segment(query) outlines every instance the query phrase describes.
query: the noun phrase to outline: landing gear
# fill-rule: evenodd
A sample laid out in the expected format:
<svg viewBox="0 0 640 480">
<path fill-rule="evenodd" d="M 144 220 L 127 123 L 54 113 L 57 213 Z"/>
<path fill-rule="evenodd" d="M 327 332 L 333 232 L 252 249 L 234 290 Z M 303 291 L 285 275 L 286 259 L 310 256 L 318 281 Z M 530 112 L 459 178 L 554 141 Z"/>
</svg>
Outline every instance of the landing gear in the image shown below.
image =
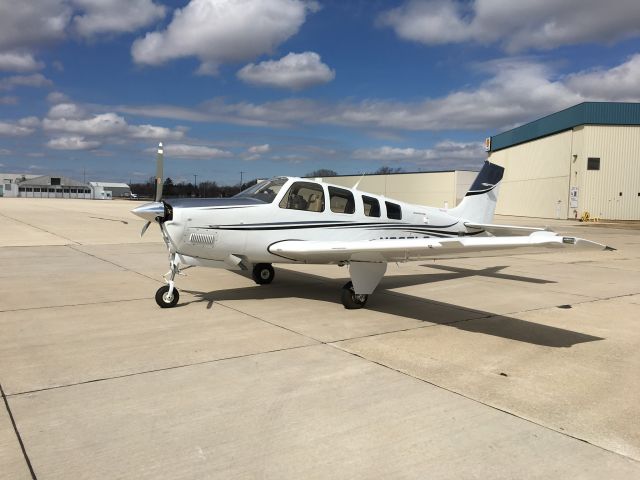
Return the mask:
<svg viewBox="0 0 640 480">
<path fill-rule="evenodd" d="M 252 272 L 252 277 L 255 282 L 260 285 L 269 284 L 272 282 L 275 274 L 274 270 L 271 264 L 264 263 L 260 263 L 255 265 Z"/>
<path fill-rule="evenodd" d="M 158 305 L 162 308 L 171 308 L 175 306 L 179 300 L 179 291 L 174 286 L 172 293 L 169 293 L 170 287 L 169 285 L 164 285 L 158 289 L 155 295 L 155 299 Z"/>
<path fill-rule="evenodd" d="M 156 303 L 162 308 L 172 308 L 178 303 L 179 297 L 179 292 L 175 285 L 174 281 L 176 274 L 179 274 L 179 266 L 176 260 L 175 254 L 170 254 L 170 270 L 164 277 L 168 284 L 163 286 L 158 289 L 155 295 Z M 170 279 L 166 279 L 167 275 Z"/>
<path fill-rule="evenodd" d="M 348 281 L 342 288 L 341 296 L 341 300 L 343 305 L 346 309 L 358 309 L 363 308 L 366 304 L 369 295 L 365 294 L 357 294 L 355 293 L 353 285 L 351 281 Z"/>
</svg>

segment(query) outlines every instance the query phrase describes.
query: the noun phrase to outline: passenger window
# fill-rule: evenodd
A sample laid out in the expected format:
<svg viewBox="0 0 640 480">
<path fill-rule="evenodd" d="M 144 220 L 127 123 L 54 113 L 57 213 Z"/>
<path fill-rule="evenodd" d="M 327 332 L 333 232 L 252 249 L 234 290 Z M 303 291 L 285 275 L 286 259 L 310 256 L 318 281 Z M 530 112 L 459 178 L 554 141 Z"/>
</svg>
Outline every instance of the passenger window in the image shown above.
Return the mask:
<svg viewBox="0 0 640 480">
<path fill-rule="evenodd" d="M 400 220 L 402 217 L 401 209 L 400 205 L 389 202 L 385 202 L 387 213 L 387 217 L 390 219 L 396 219 Z"/>
<path fill-rule="evenodd" d="M 380 217 L 380 206 L 378 200 L 374 198 L 366 196 L 362 196 L 364 211 L 365 216 L 374 217 Z"/>
<path fill-rule="evenodd" d="M 330 208 L 332 212 L 337 213 L 353 214 L 355 210 L 355 205 L 353 196 L 350 191 L 334 187 L 328 187 L 330 198 Z"/>
<path fill-rule="evenodd" d="M 324 209 L 324 195 L 322 187 L 317 184 L 309 182 L 295 182 L 290 188 L 279 204 L 280 208 L 300 210 L 316 212 L 322 212 Z"/>
</svg>

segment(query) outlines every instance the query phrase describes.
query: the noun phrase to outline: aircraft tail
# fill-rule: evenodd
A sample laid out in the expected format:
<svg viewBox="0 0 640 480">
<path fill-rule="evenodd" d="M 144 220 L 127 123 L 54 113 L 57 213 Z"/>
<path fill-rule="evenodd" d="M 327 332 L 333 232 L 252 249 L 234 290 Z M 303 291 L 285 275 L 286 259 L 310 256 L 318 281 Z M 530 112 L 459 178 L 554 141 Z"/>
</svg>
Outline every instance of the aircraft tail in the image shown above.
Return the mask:
<svg viewBox="0 0 640 480">
<path fill-rule="evenodd" d="M 468 220 L 474 223 L 483 224 L 487 224 L 492 222 L 497 202 L 499 188 L 499 184 L 503 176 L 504 168 L 486 161 L 472 185 L 460 204 L 447 212 L 448 214 Z"/>
</svg>

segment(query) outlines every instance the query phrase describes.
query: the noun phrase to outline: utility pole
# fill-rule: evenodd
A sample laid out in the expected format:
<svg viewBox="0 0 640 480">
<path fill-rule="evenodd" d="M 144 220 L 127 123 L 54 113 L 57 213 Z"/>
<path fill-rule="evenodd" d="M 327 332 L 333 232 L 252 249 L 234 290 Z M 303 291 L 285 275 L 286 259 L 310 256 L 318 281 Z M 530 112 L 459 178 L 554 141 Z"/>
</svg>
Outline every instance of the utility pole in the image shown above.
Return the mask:
<svg viewBox="0 0 640 480">
<path fill-rule="evenodd" d="M 243 179 L 243 174 L 246 172 L 240 171 L 240 191 L 242 191 Z"/>
<path fill-rule="evenodd" d="M 194 177 L 194 190 L 198 191 L 197 190 L 197 176 L 199 175 L 195 174 L 193 175 Z"/>
</svg>

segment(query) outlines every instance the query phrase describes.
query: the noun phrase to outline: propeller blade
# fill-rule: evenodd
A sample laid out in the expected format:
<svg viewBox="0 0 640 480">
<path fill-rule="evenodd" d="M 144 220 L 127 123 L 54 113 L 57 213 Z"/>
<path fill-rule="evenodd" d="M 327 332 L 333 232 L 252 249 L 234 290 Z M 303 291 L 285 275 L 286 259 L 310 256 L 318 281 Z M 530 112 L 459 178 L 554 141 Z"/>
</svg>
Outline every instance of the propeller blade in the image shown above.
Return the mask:
<svg viewBox="0 0 640 480">
<path fill-rule="evenodd" d="M 155 202 L 159 202 L 162 198 L 163 184 L 163 145 L 161 141 L 158 146 L 157 154 L 156 175 L 156 183 Z"/>
<path fill-rule="evenodd" d="M 147 221 L 143 227 L 140 234 L 140 237 L 144 237 L 143 236 L 148 228 L 150 226 L 151 222 Z"/>
</svg>

